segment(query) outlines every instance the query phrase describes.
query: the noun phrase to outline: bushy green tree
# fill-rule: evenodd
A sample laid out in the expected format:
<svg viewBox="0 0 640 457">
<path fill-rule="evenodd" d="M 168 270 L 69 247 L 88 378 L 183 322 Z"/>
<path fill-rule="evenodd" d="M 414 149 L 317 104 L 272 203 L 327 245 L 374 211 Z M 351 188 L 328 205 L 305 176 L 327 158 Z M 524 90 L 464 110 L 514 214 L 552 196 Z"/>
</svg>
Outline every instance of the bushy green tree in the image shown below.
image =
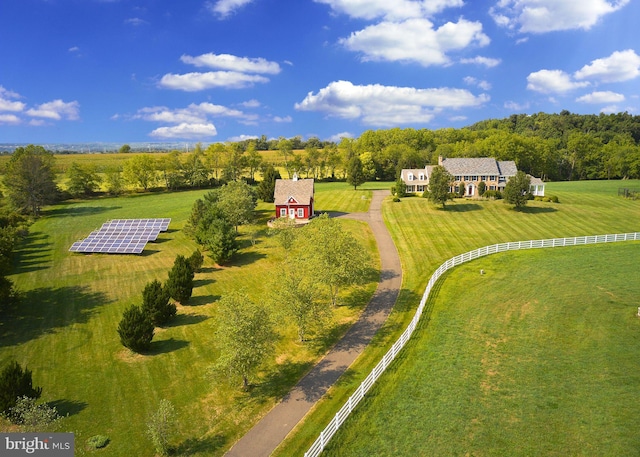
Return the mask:
<svg viewBox="0 0 640 457">
<path fill-rule="evenodd" d="M 194 273 L 200 272 L 201 269 L 204 262 L 204 258 L 200 250 L 195 250 L 189 258 L 187 259 L 189 264 L 191 268 Z"/>
<path fill-rule="evenodd" d="M 486 183 L 483 181 L 482 181 L 478 183 L 478 194 L 479 196 L 483 196 L 486 191 Z"/>
<path fill-rule="evenodd" d="M 30 145 L 26 147 L 20 147 L 15 150 L 6 166 L 4 177 L 4 183 L 7 197 L 12 206 L 19 211 L 33 215 L 38 216 L 43 205 L 51 203 L 57 199 L 59 194 L 55 181 L 54 158 L 53 154 L 47 151 L 41 146 Z"/>
<path fill-rule="evenodd" d="M 406 185 L 402 179 L 398 178 L 395 183 L 393 190 L 394 190 L 394 195 L 398 197 L 399 198 L 405 197 L 406 195 Z"/>
<path fill-rule="evenodd" d="M 447 202 L 451 197 L 449 190 L 454 178 L 443 166 L 435 166 L 432 171 L 429 181 L 429 199 L 436 204 L 441 204 L 444 209 Z"/>
<path fill-rule="evenodd" d="M 123 168 L 123 175 L 126 181 L 132 185 L 142 187 L 145 191 L 156 182 L 156 173 L 157 175 L 155 160 L 148 154 L 140 154 L 132 157 L 125 162 Z"/>
<path fill-rule="evenodd" d="M 178 255 L 175 260 L 172 268 L 168 274 L 168 279 L 165 286 L 171 297 L 183 305 L 187 304 L 192 294 L 193 287 L 194 273 L 187 259 L 183 255 Z"/>
<path fill-rule="evenodd" d="M 216 333 L 220 356 L 214 368 L 225 373 L 231 378 L 240 377 L 245 391 L 249 386 L 249 379 L 273 352 L 276 336 L 273 323 L 267 308 L 252 302 L 245 293 L 235 291 L 225 296 L 219 301 L 218 329 Z"/>
<path fill-rule="evenodd" d="M 17 361 L 10 361 L 5 365 L 0 373 L 0 412 L 8 413 L 10 409 L 16 406 L 18 398 L 24 396 L 36 399 L 40 397 L 42 392 L 42 387 L 33 387 L 32 378 L 32 372 L 26 368 L 23 369 Z"/>
<path fill-rule="evenodd" d="M 154 333 L 154 326 L 150 317 L 138 305 L 131 305 L 123 314 L 123 316 L 118 326 L 118 333 L 122 344 L 126 347 L 135 352 L 142 352 L 149 349 Z"/>
<path fill-rule="evenodd" d="M 503 195 L 504 198 L 507 203 L 514 205 L 515 208 L 521 208 L 525 206 L 529 198 L 530 188 L 530 178 L 522 171 L 518 171 L 516 175 L 511 177 L 507 183 L 504 190 Z"/>
<path fill-rule="evenodd" d="M 238 226 L 251 222 L 254 217 L 254 210 L 256 206 L 256 197 L 252 188 L 245 181 L 232 181 L 220 188 L 219 191 L 217 205 L 220 210 L 225 220 L 235 227 L 237 232 Z"/>
<path fill-rule="evenodd" d="M 204 232 L 202 236 L 203 242 L 209 256 L 216 264 L 223 265 L 230 261 L 233 256 L 237 252 L 238 248 L 236 240 L 236 232 L 233 226 L 224 219 L 213 219 Z"/>
<path fill-rule="evenodd" d="M 67 189 L 70 194 L 75 197 L 90 195 L 96 191 L 100 185 L 101 179 L 94 165 L 83 165 L 73 162 L 67 171 L 66 175 L 67 179 Z"/>
<path fill-rule="evenodd" d="M 170 319 L 176 315 L 177 310 L 175 304 L 170 301 L 170 293 L 158 280 L 154 280 L 146 285 L 143 291 L 142 309 L 151 319 L 152 323 L 156 326 L 161 326 L 167 323 Z"/>
<path fill-rule="evenodd" d="M 347 182 L 354 186 L 354 190 L 366 181 L 366 177 L 363 169 L 363 165 L 359 157 L 355 156 L 349 160 L 347 168 Z"/>
<path fill-rule="evenodd" d="M 257 190 L 257 197 L 265 202 L 272 203 L 274 202 L 275 183 L 277 179 L 282 179 L 279 171 L 275 169 L 272 165 L 268 165 L 263 175 L 263 180 L 259 184 Z"/>
</svg>

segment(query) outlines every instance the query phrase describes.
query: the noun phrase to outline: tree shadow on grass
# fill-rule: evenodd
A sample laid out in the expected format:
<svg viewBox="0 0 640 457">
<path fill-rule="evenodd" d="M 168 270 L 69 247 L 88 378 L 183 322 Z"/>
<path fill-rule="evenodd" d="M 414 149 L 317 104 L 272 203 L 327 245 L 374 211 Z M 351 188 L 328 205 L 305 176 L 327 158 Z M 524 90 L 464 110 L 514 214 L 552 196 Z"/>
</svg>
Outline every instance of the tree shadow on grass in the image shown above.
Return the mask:
<svg viewBox="0 0 640 457">
<path fill-rule="evenodd" d="M 202 296 L 191 297 L 188 303 L 183 306 L 201 306 L 209 304 L 214 302 L 220 300 L 221 296 L 219 295 L 206 295 Z"/>
<path fill-rule="evenodd" d="M 164 354 L 176 351 L 184 348 L 189 346 L 190 342 L 185 340 L 181 340 L 170 338 L 166 340 L 152 341 L 151 345 L 149 349 L 144 355 L 157 355 Z"/>
<path fill-rule="evenodd" d="M 61 399 L 49 402 L 48 401 L 48 406 L 55 408 L 60 416 L 64 417 L 67 416 L 72 416 L 78 414 L 85 409 L 88 405 L 86 402 L 73 400 Z"/>
<path fill-rule="evenodd" d="M 516 211 L 518 211 L 525 214 L 536 214 L 551 213 L 559 211 L 555 208 L 549 207 L 533 207 L 525 206 Z"/>
<path fill-rule="evenodd" d="M 229 266 L 234 266 L 239 267 L 248 265 L 266 257 L 266 255 L 261 253 L 255 252 L 242 252 L 235 255 L 231 262 L 229 262 Z"/>
<path fill-rule="evenodd" d="M 195 288 L 211 284 L 215 282 L 215 280 L 210 278 L 206 278 L 208 279 L 197 279 L 193 281 L 193 287 Z"/>
<path fill-rule="evenodd" d="M 227 440 L 225 436 L 220 434 L 209 437 L 193 438 L 188 438 L 175 447 L 173 449 L 172 455 L 186 456 L 197 455 L 211 455 L 226 446 Z"/>
<path fill-rule="evenodd" d="M 163 327 L 168 328 L 186 325 L 192 325 L 200 323 L 206 320 L 210 319 L 210 317 L 205 315 L 197 314 L 182 314 L 178 313 L 168 324 Z"/>
<path fill-rule="evenodd" d="M 478 204 L 474 203 L 457 203 L 446 206 L 446 210 L 452 212 L 468 212 L 481 210 L 482 206 Z"/>
<path fill-rule="evenodd" d="M 88 286 L 67 286 L 58 288 L 52 287 L 40 288 L 28 291 L 22 294 L 18 303 L 5 314 L 0 322 L 0 347 L 21 344 L 44 335 L 53 333 L 73 324 L 88 322 L 96 312 L 98 308 L 111 302 L 104 293 L 90 291 Z"/>
<path fill-rule="evenodd" d="M 287 361 L 278 365 L 278 369 L 268 374 L 260 383 L 252 385 L 249 394 L 253 399 L 258 399 L 263 403 L 272 398 L 281 399 L 288 394 L 291 389 L 313 366 L 313 362 L 299 362 Z"/>
<path fill-rule="evenodd" d="M 26 236 L 18 245 L 14 252 L 14 272 L 19 273 L 25 273 L 50 268 L 46 259 L 52 249 L 49 235 L 42 232 L 33 232 Z"/>
<path fill-rule="evenodd" d="M 64 205 L 66 206 L 55 206 L 42 211 L 42 215 L 49 217 L 67 217 L 86 216 L 98 214 L 114 210 L 120 209 L 120 206 L 70 206 Z"/>
</svg>

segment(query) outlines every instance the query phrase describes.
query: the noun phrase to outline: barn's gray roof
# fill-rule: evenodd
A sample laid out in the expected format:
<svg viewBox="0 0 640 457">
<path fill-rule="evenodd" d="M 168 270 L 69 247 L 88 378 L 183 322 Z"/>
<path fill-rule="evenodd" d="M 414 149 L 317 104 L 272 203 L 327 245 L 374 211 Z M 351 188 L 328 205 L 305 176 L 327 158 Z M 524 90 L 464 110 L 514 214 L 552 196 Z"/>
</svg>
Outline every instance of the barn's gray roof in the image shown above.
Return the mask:
<svg viewBox="0 0 640 457">
<path fill-rule="evenodd" d="M 300 205 L 309 205 L 314 194 L 314 179 L 300 179 L 296 180 L 286 179 L 277 179 L 275 184 L 274 199 L 275 205 L 286 205 L 290 197 L 293 197 Z"/>
</svg>

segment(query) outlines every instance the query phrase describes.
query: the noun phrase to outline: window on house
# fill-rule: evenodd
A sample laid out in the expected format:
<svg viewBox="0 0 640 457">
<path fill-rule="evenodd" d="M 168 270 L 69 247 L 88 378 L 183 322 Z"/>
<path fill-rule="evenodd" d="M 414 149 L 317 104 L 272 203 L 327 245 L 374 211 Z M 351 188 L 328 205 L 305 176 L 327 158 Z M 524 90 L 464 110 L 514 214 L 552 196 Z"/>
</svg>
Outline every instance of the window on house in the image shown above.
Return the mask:
<svg viewBox="0 0 640 457">
<path fill-rule="evenodd" d="M 478 181 L 478 176 L 476 175 L 477 176 L 472 176 L 471 179 L 473 181 Z"/>
<path fill-rule="evenodd" d="M 422 181 L 424 180 L 424 174 L 421 173 L 419 176 L 419 180 Z"/>
<path fill-rule="evenodd" d="M 297 210 L 297 214 L 298 218 L 303 218 L 304 216 L 304 209 L 302 208 L 298 208 Z"/>
<path fill-rule="evenodd" d="M 469 181 L 469 176 L 467 175 L 464 176 L 464 181 Z"/>
<path fill-rule="evenodd" d="M 414 175 L 411 173 L 408 174 L 408 179 L 409 181 L 413 181 Z"/>
<path fill-rule="evenodd" d="M 286 217 L 287 213 L 287 212 L 286 208 L 280 208 L 280 216 L 282 217 Z"/>
<path fill-rule="evenodd" d="M 490 175 L 490 180 L 492 181 L 496 181 L 496 177 L 497 176 L 493 175 L 491 177 Z"/>
<path fill-rule="evenodd" d="M 506 178 L 504 176 L 500 176 L 499 179 L 499 183 L 504 183 L 506 182 Z"/>
<path fill-rule="evenodd" d="M 487 181 L 487 176 L 481 176 L 481 180 L 483 181 Z"/>
<path fill-rule="evenodd" d="M 455 176 L 455 181 L 461 181 L 461 176 Z"/>
<path fill-rule="evenodd" d="M 492 185 L 488 187 L 490 188 L 488 189 L 492 190 L 496 190 L 496 186 L 494 185 Z"/>
<path fill-rule="evenodd" d="M 415 186 L 411 185 L 412 186 L 407 186 L 406 191 L 407 193 L 411 193 L 415 192 Z"/>
<path fill-rule="evenodd" d="M 417 188 L 417 192 L 424 192 L 424 185 L 418 185 Z"/>
</svg>

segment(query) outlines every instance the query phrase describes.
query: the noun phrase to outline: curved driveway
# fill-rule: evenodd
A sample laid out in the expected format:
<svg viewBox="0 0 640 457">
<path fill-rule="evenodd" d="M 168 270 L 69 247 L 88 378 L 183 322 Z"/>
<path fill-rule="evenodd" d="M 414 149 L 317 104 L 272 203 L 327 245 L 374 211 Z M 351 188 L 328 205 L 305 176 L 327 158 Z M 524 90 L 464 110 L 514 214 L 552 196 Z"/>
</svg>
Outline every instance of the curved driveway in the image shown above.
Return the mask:
<svg viewBox="0 0 640 457">
<path fill-rule="evenodd" d="M 337 380 L 363 351 L 388 316 L 396 301 L 402 283 L 402 273 L 400 260 L 395 246 L 382 218 L 381 210 L 382 202 L 390 191 L 376 190 L 373 194 L 368 213 L 357 213 L 338 216 L 368 222 L 376 239 L 381 261 L 381 277 L 377 288 L 371 300 L 358 320 L 343 337 L 284 398 L 227 452 L 226 457 L 268 457 L 294 427 Z"/>
</svg>

